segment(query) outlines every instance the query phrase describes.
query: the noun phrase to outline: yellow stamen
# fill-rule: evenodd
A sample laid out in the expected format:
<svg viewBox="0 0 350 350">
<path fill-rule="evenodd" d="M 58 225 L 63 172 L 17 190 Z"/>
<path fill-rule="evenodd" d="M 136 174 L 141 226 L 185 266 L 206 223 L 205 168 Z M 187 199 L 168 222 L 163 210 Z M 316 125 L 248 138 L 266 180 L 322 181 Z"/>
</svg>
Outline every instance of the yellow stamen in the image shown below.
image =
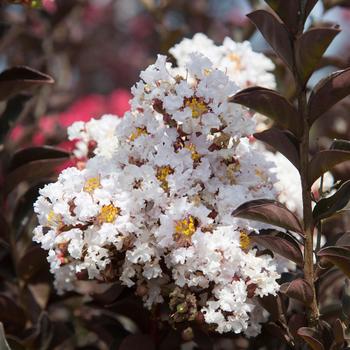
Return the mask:
<svg viewBox="0 0 350 350">
<path fill-rule="evenodd" d="M 191 108 L 192 112 L 192 116 L 193 118 L 197 118 L 204 114 L 208 112 L 208 109 L 206 104 L 195 97 L 193 97 L 185 102 L 186 106 Z"/>
<path fill-rule="evenodd" d="M 236 69 L 240 69 L 241 67 L 241 58 L 235 53 L 231 53 L 228 55 L 228 59 L 234 63 Z"/>
<path fill-rule="evenodd" d="M 268 179 L 267 174 L 263 171 L 259 169 L 255 169 L 255 174 L 259 177 L 264 181 L 267 181 Z"/>
<path fill-rule="evenodd" d="M 98 177 L 92 177 L 94 178 L 89 178 L 85 183 L 83 190 L 91 194 L 96 189 L 101 187 L 100 182 L 100 178 Z"/>
<path fill-rule="evenodd" d="M 240 233 L 240 246 L 242 250 L 248 250 L 249 246 L 250 246 L 251 240 L 249 236 L 246 232 L 247 231 L 241 230 Z"/>
<path fill-rule="evenodd" d="M 102 222 L 109 223 L 113 223 L 117 217 L 120 213 L 120 209 L 116 207 L 111 204 L 107 205 L 104 205 L 101 210 L 100 214 L 98 215 L 98 219 L 99 223 L 104 223 Z"/>
<path fill-rule="evenodd" d="M 49 226 L 57 226 L 61 224 L 62 223 L 61 216 L 60 214 L 57 214 L 53 211 L 55 210 L 50 210 L 50 211 L 47 216 L 47 222 Z"/>
<path fill-rule="evenodd" d="M 197 161 L 199 161 L 201 157 L 199 153 L 197 152 L 196 147 L 194 144 L 190 143 L 184 147 L 189 150 L 191 152 L 191 156 L 192 160 L 196 162 Z"/>
<path fill-rule="evenodd" d="M 158 168 L 156 175 L 157 179 L 159 180 L 164 191 L 167 191 L 168 189 L 169 188 L 167 179 L 170 174 L 173 174 L 174 171 L 173 170 L 169 165 L 168 165 Z"/>
<path fill-rule="evenodd" d="M 192 216 L 188 216 L 188 217 L 182 220 L 177 221 L 175 224 L 175 234 L 178 236 L 185 235 L 183 236 L 190 237 L 195 233 L 196 229 L 196 221 L 194 217 Z"/>
<path fill-rule="evenodd" d="M 135 132 L 132 133 L 129 138 L 131 140 L 129 141 L 134 141 L 136 139 L 140 136 L 143 135 L 147 135 L 148 133 L 146 128 L 145 127 L 141 128 L 142 127 L 137 127 Z"/>
</svg>

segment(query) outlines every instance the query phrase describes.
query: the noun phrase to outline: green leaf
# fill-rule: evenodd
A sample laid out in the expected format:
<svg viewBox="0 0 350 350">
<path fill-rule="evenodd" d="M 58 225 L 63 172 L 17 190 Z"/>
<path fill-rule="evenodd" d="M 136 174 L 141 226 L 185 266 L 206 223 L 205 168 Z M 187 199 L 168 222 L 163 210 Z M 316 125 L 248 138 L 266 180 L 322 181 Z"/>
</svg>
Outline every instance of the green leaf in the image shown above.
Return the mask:
<svg viewBox="0 0 350 350">
<path fill-rule="evenodd" d="M 240 91 L 231 98 L 232 102 L 240 104 L 252 109 L 270 118 L 280 127 L 288 130 L 298 137 L 302 135 L 302 125 L 303 125 L 301 117 L 291 103 L 284 97 L 278 93 L 276 91 L 260 87 L 252 87 Z"/>
<path fill-rule="evenodd" d="M 320 83 L 316 85 L 311 94 L 309 99 L 308 106 L 310 122 L 310 125 L 319 117 L 333 106 L 338 102 L 350 94 L 350 68 L 335 72 L 321 81 Z"/>
<path fill-rule="evenodd" d="M 254 220 L 265 223 L 280 227 L 302 234 L 303 230 L 301 225 L 297 217 L 288 209 L 282 204 L 276 201 L 268 199 L 261 199 L 249 201 L 239 206 L 232 214 L 233 216 L 242 218 L 250 220 Z"/>
<path fill-rule="evenodd" d="M 338 164 L 350 160 L 350 151 L 336 150 L 325 150 L 317 153 L 311 160 L 309 166 L 309 184 L 312 185 L 321 175 L 330 170 Z"/>
<path fill-rule="evenodd" d="M 300 77 L 303 83 L 306 83 L 312 74 L 318 66 L 323 55 L 326 50 L 337 34 L 339 34 L 340 30 L 336 28 L 312 28 L 301 35 L 298 39 L 296 45 L 296 49 L 297 57 L 296 55 L 297 65 Z"/>
<path fill-rule="evenodd" d="M 286 233 L 276 231 L 272 230 L 263 230 L 261 234 L 255 235 L 249 235 L 250 239 L 275 253 L 276 253 L 294 262 L 299 266 L 303 266 L 303 256 L 298 243 L 292 236 Z M 267 231 L 269 233 L 263 233 Z"/>
<path fill-rule="evenodd" d="M 293 135 L 289 132 L 280 130 L 273 127 L 271 128 L 259 133 L 255 133 L 253 136 L 257 139 L 268 144 L 285 156 L 298 170 L 300 166 L 300 160 L 299 153 L 297 145 L 297 141 Z"/>
<path fill-rule="evenodd" d="M 293 53 L 291 41 L 290 36 L 286 27 L 275 15 L 271 13 L 264 10 L 258 10 L 246 15 L 256 26 L 263 36 L 273 49 L 280 58 L 284 61 L 291 71 L 293 71 Z"/>
<path fill-rule="evenodd" d="M 341 185 L 337 192 L 330 196 L 326 198 L 322 198 L 322 199 L 318 201 L 313 211 L 313 215 L 316 220 L 320 220 L 328 217 L 340 210 L 344 208 L 348 203 L 350 199 L 350 180 Z"/>
<path fill-rule="evenodd" d="M 23 66 L 18 66 L 7 69 L 0 74 L 0 100 L 5 100 L 35 85 L 51 84 L 55 82 L 51 77 L 43 73 L 29 67 Z"/>
</svg>

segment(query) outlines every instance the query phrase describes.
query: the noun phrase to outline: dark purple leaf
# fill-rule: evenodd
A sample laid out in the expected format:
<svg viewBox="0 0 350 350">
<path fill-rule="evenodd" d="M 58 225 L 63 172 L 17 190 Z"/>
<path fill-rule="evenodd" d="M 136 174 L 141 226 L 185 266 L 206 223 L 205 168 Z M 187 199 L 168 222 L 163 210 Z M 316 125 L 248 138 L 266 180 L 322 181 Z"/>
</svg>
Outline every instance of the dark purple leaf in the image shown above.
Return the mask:
<svg viewBox="0 0 350 350">
<path fill-rule="evenodd" d="M 345 335 L 345 329 L 343 324 L 341 320 L 339 319 L 338 319 L 334 322 L 333 327 L 333 331 L 335 342 L 335 344 L 339 346 L 344 345 L 345 340 L 346 336 Z"/>
<path fill-rule="evenodd" d="M 125 338 L 122 342 L 119 348 L 119 350 L 143 349 L 144 350 L 155 350 L 156 348 L 150 336 L 145 334 L 133 334 L 135 335 L 130 335 Z"/>
<path fill-rule="evenodd" d="M 304 10 L 305 14 L 304 21 L 305 21 L 318 1 L 319 0 L 307 0 L 306 3 L 305 8 L 305 12 Z"/>
<path fill-rule="evenodd" d="M 255 133 L 254 136 L 257 139 L 266 143 L 271 146 L 276 150 L 283 154 L 297 169 L 299 169 L 300 163 L 299 152 L 295 142 L 297 142 L 293 135 L 286 131 L 283 131 L 273 127 L 271 128 L 259 133 Z"/>
<path fill-rule="evenodd" d="M 276 321 L 280 320 L 282 307 L 281 303 L 282 303 L 279 293 L 275 296 L 271 294 L 268 294 L 268 295 L 258 298 L 258 300 L 262 307 L 267 310 L 270 314 L 272 321 Z"/>
<path fill-rule="evenodd" d="M 0 320 L 4 325 L 8 333 L 15 334 L 22 331 L 24 329 L 26 321 L 26 317 L 24 312 L 22 308 L 16 304 L 13 300 L 3 294 L 0 294 Z"/>
<path fill-rule="evenodd" d="M 23 66 L 16 67 L 10 68 L 4 71 L 0 75 L 0 100 L 5 100 L 33 86 L 37 85 L 50 84 L 54 83 L 54 80 L 49 76 L 43 73 L 29 67 Z"/>
<path fill-rule="evenodd" d="M 346 247 L 332 246 L 327 246 L 329 247 L 322 248 L 317 254 L 320 258 L 325 259 L 335 265 L 345 274 L 349 277 L 350 277 L 350 248 Z"/>
<path fill-rule="evenodd" d="M 296 136 L 300 136 L 302 131 L 301 128 L 302 123 L 301 118 L 292 104 L 281 95 L 275 91 L 260 87 L 252 87 L 240 91 L 232 97 L 232 102 L 240 104 L 252 109 L 272 119 L 279 127 L 289 130 Z"/>
<path fill-rule="evenodd" d="M 350 151 L 336 150 L 325 150 L 317 153 L 311 160 L 309 166 L 309 184 L 312 185 L 321 175 L 330 170 L 338 164 L 350 160 Z"/>
<path fill-rule="evenodd" d="M 303 230 L 301 225 L 297 217 L 288 209 L 282 204 L 276 201 L 268 199 L 261 199 L 257 200 L 253 200 L 245 203 L 239 206 L 232 214 L 234 216 L 246 219 L 253 220 L 270 224 L 280 227 L 302 234 Z"/>
<path fill-rule="evenodd" d="M 18 273 L 22 279 L 26 281 L 30 281 L 34 278 L 41 272 L 50 269 L 46 260 L 47 254 L 40 246 L 36 245 L 29 248 L 21 258 L 18 265 Z"/>
<path fill-rule="evenodd" d="M 346 151 L 350 151 L 350 142 L 349 140 L 335 139 L 332 143 L 330 147 L 330 149 L 342 150 Z"/>
<path fill-rule="evenodd" d="M 350 94 L 350 68 L 335 72 L 321 81 L 313 90 L 310 96 L 308 104 L 309 112 L 310 123 L 312 124 L 316 119 L 328 110 L 338 102 Z"/>
<path fill-rule="evenodd" d="M 293 52 L 290 37 L 287 29 L 285 25 L 273 14 L 264 10 L 257 10 L 247 15 L 247 16 L 256 26 L 263 36 L 273 49 L 281 58 L 284 61 L 291 71 L 293 71 Z"/>
<path fill-rule="evenodd" d="M 310 305 L 313 299 L 313 293 L 312 289 L 310 285 L 305 279 L 299 278 L 297 279 L 296 279 L 291 282 L 285 283 L 281 285 L 280 291 L 288 296 L 288 297 L 293 298 L 300 301 L 306 305 Z"/>
<path fill-rule="evenodd" d="M 324 53 L 337 34 L 341 31 L 336 28 L 312 28 L 301 35 L 296 44 L 296 53 L 297 65 L 300 77 L 303 83 L 307 82 L 311 75 L 318 66 L 321 59 Z"/>
<path fill-rule="evenodd" d="M 322 344 L 322 341 L 320 336 L 316 330 L 312 328 L 306 327 L 301 327 L 297 332 L 298 335 L 309 345 L 312 350 L 325 350 Z"/>
<path fill-rule="evenodd" d="M 300 1 L 290 0 L 264 0 L 279 16 L 286 25 L 291 32 L 295 34 L 298 30 L 299 16 L 301 13 L 300 5 Z"/>
<path fill-rule="evenodd" d="M 332 195 L 326 198 L 322 198 L 322 199 L 318 201 L 313 211 L 313 215 L 316 220 L 320 220 L 324 218 L 328 217 L 340 210 L 344 208 L 348 203 L 350 199 L 350 180 L 341 185 L 341 187 Z"/>
<path fill-rule="evenodd" d="M 337 246 L 349 247 L 350 249 L 350 231 L 343 233 L 338 239 L 335 244 Z"/>
<path fill-rule="evenodd" d="M 56 171 L 56 167 L 60 165 L 66 158 L 59 158 L 57 159 L 49 159 L 33 161 L 21 166 L 8 174 L 6 177 L 4 187 L 4 193 L 7 194 L 11 192 L 18 184 L 24 181 L 29 182 L 27 183 L 42 181 L 48 177 L 53 175 Z"/>
<path fill-rule="evenodd" d="M 12 171 L 19 167 L 24 165 L 29 162 L 37 160 L 48 159 L 57 159 L 61 158 L 66 159 L 70 157 L 70 153 L 62 149 L 57 148 L 50 146 L 43 146 L 39 147 L 30 147 L 20 150 L 15 153 L 10 161 L 9 168 L 8 166 L 8 171 Z"/>
<path fill-rule="evenodd" d="M 0 141 L 1 143 L 8 132 L 15 123 L 20 116 L 23 109 L 30 98 L 30 96 L 21 94 L 12 98 L 8 101 L 5 109 L 0 118 Z"/>
<path fill-rule="evenodd" d="M 101 293 L 95 293 L 91 294 L 92 298 L 99 303 L 106 305 L 115 302 L 123 291 L 124 290 L 124 286 L 123 286 L 119 283 L 112 283 L 114 284 L 107 285 L 105 290 Z"/>
<path fill-rule="evenodd" d="M 275 337 L 279 338 L 282 342 L 286 342 L 287 343 L 291 346 L 293 346 L 294 343 L 287 331 L 286 327 L 281 324 L 274 322 L 270 322 L 265 325 L 264 324 L 264 329 L 268 332 L 274 337 Z"/>
<path fill-rule="evenodd" d="M 303 256 L 301 250 L 297 241 L 289 235 L 285 233 L 274 231 L 267 231 L 270 233 L 264 234 L 254 235 L 250 235 L 250 238 L 256 243 L 294 262 L 300 266 L 303 266 Z"/>
</svg>

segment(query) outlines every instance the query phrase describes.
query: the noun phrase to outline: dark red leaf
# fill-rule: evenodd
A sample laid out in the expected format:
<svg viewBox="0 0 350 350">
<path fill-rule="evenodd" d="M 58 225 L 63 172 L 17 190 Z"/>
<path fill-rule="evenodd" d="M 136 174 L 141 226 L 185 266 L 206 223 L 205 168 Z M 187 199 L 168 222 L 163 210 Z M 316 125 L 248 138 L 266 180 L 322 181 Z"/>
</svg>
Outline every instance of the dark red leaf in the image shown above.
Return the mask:
<svg viewBox="0 0 350 350">
<path fill-rule="evenodd" d="M 312 350 L 325 350 L 322 344 L 321 338 L 317 331 L 311 328 L 307 327 L 301 327 L 297 332 L 298 335 L 310 346 Z"/>
<path fill-rule="evenodd" d="M 270 224 L 290 230 L 302 234 L 303 230 L 301 225 L 297 217 L 288 209 L 282 204 L 276 201 L 268 199 L 261 199 L 257 200 L 253 200 L 245 203 L 238 207 L 232 214 L 234 216 L 246 219 L 253 220 Z"/>
<path fill-rule="evenodd" d="M 298 242 L 289 235 L 288 234 L 275 231 L 270 231 L 268 234 L 250 235 L 250 238 L 255 242 L 261 245 L 275 253 L 276 253 L 294 262 L 300 266 L 303 266 L 303 256 L 299 246 Z"/>
<path fill-rule="evenodd" d="M 320 116 L 328 110 L 338 102 L 350 94 L 350 68 L 335 72 L 321 81 L 313 90 L 310 96 L 308 105 L 310 122 L 311 124 Z"/>
<path fill-rule="evenodd" d="M 290 131 L 297 136 L 300 136 L 302 131 L 301 127 L 302 123 L 301 118 L 296 110 L 288 100 L 275 91 L 260 87 L 252 87 L 240 91 L 232 97 L 232 101 L 252 109 L 268 117 L 274 121 L 276 125 Z"/>
<path fill-rule="evenodd" d="M 40 147 L 29 147 L 18 151 L 13 155 L 8 168 L 8 171 L 12 171 L 21 166 L 29 162 L 37 160 L 48 159 L 56 159 L 61 158 L 66 159 L 70 157 L 70 153 L 62 149 L 57 148 L 50 146 L 42 146 Z"/>
<path fill-rule="evenodd" d="M 293 71 L 293 52 L 290 37 L 287 29 L 285 25 L 273 14 L 264 10 L 257 10 L 247 15 L 247 16 L 256 26 L 266 40 L 271 46 L 276 53 L 284 61 L 291 71 Z"/>
<path fill-rule="evenodd" d="M 23 66 L 16 67 L 10 68 L 4 71 L 0 75 L 0 100 L 5 100 L 35 85 L 50 84 L 54 83 L 54 80 L 49 76 L 43 73 L 29 67 Z"/>
<path fill-rule="evenodd" d="M 273 127 L 271 128 L 259 133 L 255 133 L 254 136 L 255 138 L 268 144 L 281 153 L 299 170 L 300 165 L 300 161 L 298 148 L 296 146 L 296 140 L 293 135 L 285 131 L 280 130 Z"/>
<path fill-rule="evenodd" d="M 17 168 L 6 176 L 4 187 L 4 193 L 7 194 L 11 192 L 18 184 L 24 181 L 30 183 L 36 181 L 41 181 L 49 176 L 54 174 L 55 168 L 63 162 L 65 158 L 60 158 L 56 159 L 49 159 L 33 161 L 26 164 Z"/>
<path fill-rule="evenodd" d="M 258 300 L 262 307 L 267 310 L 270 314 L 272 321 L 276 321 L 280 320 L 282 307 L 281 303 L 282 303 L 280 295 L 278 294 L 275 296 L 271 294 L 266 295 L 266 296 L 258 298 Z"/>
<path fill-rule="evenodd" d="M 346 151 L 350 151 L 350 142 L 349 140 L 335 139 L 334 139 L 330 147 L 330 149 L 342 150 Z"/>
<path fill-rule="evenodd" d="M 338 319 L 334 322 L 333 327 L 333 332 L 336 346 L 337 345 L 343 345 L 345 341 L 346 336 L 345 335 L 345 329 L 343 324 L 341 320 L 339 319 Z"/>
<path fill-rule="evenodd" d="M 350 160 L 350 151 L 336 150 L 325 150 L 317 153 L 311 160 L 309 166 L 309 184 L 312 185 L 321 175 L 330 170 L 338 164 Z"/>
<path fill-rule="evenodd" d="M 123 292 L 124 288 L 120 283 L 112 283 L 114 284 L 107 285 L 105 290 L 103 292 L 99 293 L 95 293 L 91 294 L 91 297 L 97 302 L 105 305 L 113 303 L 120 295 Z"/>
<path fill-rule="evenodd" d="M 130 350 L 135 349 L 151 350 L 155 350 L 156 348 L 153 342 L 153 341 L 149 335 L 141 334 L 133 334 L 135 335 L 130 335 L 128 336 L 124 339 L 119 347 L 119 350 Z"/>
<path fill-rule="evenodd" d="M 317 254 L 319 257 L 325 259 L 335 265 L 345 274 L 349 277 L 350 277 L 350 248 L 346 247 L 332 246 L 327 246 L 329 247 L 322 248 Z"/>
<path fill-rule="evenodd" d="M 305 279 L 299 278 L 290 282 L 282 284 L 280 288 L 280 291 L 288 296 L 288 297 L 293 298 L 300 301 L 306 305 L 310 305 L 313 299 L 313 293 L 312 289 L 310 285 Z"/>
<path fill-rule="evenodd" d="M 4 325 L 8 333 L 15 334 L 22 331 L 24 329 L 26 321 L 26 317 L 23 309 L 19 306 L 11 299 L 7 296 L 0 294 L 0 320 Z"/>
<path fill-rule="evenodd" d="M 265 0 L 272 9 L 276 12 L 292 33 L 297 33 L 298 29 L 299 18 L 299 14 L 301 14 L 300 1 L 290 0 Z"/>
<path fill-rule="evenodd" d="M 305 8 L 305 12 L 304 10 L 305 14 L 304 21 L 305 21 L 318 1 L 319 0 L 307 0 L 306 3 Z"/>
<path fill-rule="evenodd" d="M 335 245 L 338 246 L 349 247 L 350 249 L 350 231 L 343 233 L 338 239 Z"/>
<path fill-rule="evenodd" d="M 324 53 L 328 47 L 335 37 L 340 31 L 338 28 L 313 28 L 302 34 L 302 36 L 297 40 L 296 47 L 296 53 L 297 65 L 300 77 L 303 83 L 307 82 L 311 75 L 318 66 L 321 59 Z"/>
<path fill-rule="evenodd" d="M 332 195 L 326 198 L 322 198 L 322 199 L 318 201 L 313 211 L 313 215 L 316 220 L 320 220 L 324 218 L 328 217 L 340 210 L 344 208 L 348 203 L 350 199 L 350 180 L 341 185 L 341 187 Z"/>
</svg>

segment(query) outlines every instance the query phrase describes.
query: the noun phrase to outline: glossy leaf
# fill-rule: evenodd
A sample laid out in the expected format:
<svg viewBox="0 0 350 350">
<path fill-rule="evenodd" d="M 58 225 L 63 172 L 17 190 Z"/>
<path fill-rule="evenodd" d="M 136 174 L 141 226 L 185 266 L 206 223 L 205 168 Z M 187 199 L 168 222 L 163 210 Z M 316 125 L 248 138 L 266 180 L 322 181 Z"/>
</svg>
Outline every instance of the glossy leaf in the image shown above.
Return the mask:
<svg viewBox="0 0 350 350">
<path fill-rule="evenodd" d="M 312 350 L 325 350 L 319 335 L 313 328 L 305 327 L 301 327 L 297 332 L 298 335 L 309 345 Z"/>
<path fill-rule="evenodd" d="M 306 19 L 309 15 L 318 1 L 319 0 L 306 0 L 305 8 L 304 13 L 305 14 L 304 21 L 306 20 Z"/>
<path fill-rule="evenodd" d="M 9 345 L 6 339 L 3 325 L 0 321 L 0 350 L 11 350 Z"/>
<path fill-rule="evenodd" d="M 325 259 L 335 265 L 344 273 L 349 277 L 350 277 L 350 248 L 346 247 L 332 246 L 327 246 L 329 247 L 322 248 L 317 254 L 319 257 Z"/>
<path fill-rule="evenodd" d="M 348 203 L 350 199 L 350 180 L 344 183 L 343 183 L 341 187 L 337 190 L 337 192 L 330 196 L 326 198 L 322 198 L 322 199 L 318 201 L 313 211 L 313 215 L 316 221 L 330 216 L 340 210 L 344 208 Z"/>
<path fill-rule="evenodd" d="M 245 203 L 238 207 L 232 214 L 234 216 L 246 219 L 259 221 L 270 224 L 290 230 L 295 232 L 302 233 L 303 231 L 302 227 L 297 217 L 288 209 L 282 204 L 276 201 L 268 199 L 260 199 L 258 200 L 253 200 Z"/>
<path fill-rule="evenodd" d="M 250 234 L 250 238 L 256 243 L 261 245 L 275 253 L 276 253 L 294 262 L 300 266 L 304 265 L 303 264 L 303 256 L 297 241 L 287 234 L 275 231 L 272 231 L 267 234 L 251 235 Z"/>
<path fill-rule="evenodd" d="M 13 190 L 19 183 L 25 181 L 30 183 L 34 181 L 41 181 L 45 178 L 51 175 L 55 172 L 55 168 L 60 165 L 65 158 L 60 158 L 56 159 L 49 159 L 33 161 L 19 167 L 13 171 L 8 174 L 5 180 L 4 189 L 4 193 L 7 194 Z"/>
<path fill-rule="evenodd" d="M 284 61 L 291 71 L 293 70 L 293 52 L 290 37 L 287 29 L 285 25 L 273 14 L 264 10 L 257 10 L 247 15 L 248 18 L 254 23 L 265 39 L 270 45 L 276 53 Z"/>
<path fill-rule="evenodd" d="M 254 137 L 259 140 L 266 143 L 271 146 L 282 154 L 299 170 L 300 165 L 300 161 L 299 152 L 295 142 L 297 142 L 294 136 L 286 131 L 282 131 L 276 128 L 272 127 L 272 128 L 266 130 L 262 132 L 254 134 Z"/>
<path fill-rule="evenodd" d="M 330 147 L 330 149 L 335 149 L 339 150 L 350 151 L 350 142 L 349 140 L 335 139 L 332 143 Z"/>
<path fill-rule="evenodd" d="M 296 53 L 297 65 L 300 77 L 302 82 L 306 83 L 314 71 L 317 67 L 324 53 L 337 34 L 339 34 L 340 30 L 336 28 L 312 28 L 301 35 L 296 44 Z"/>
<path fill-rule="evenodd" d="M 310 122 L 311 124 L 320 116 L 328 110 L 334 105 L 345 97 L 350 94 L 350 68 L 335 72 L 321 81 L 313 90 L 310 96 L 308 105 Z"/>
<path fill-rule="evenodd" d="M 51 84 L 55 81 L 51 77 L 43 73 L 29 67 L 23 66 L 16 67 L 10 68 L 4 71 L 0 75 L 0 100 L 5 100 L 35 85 Z"/>
<path fill-rule="evenodd" d="M 232 102 L 240 104 L 252 109 L 270 118 L 279 126 L 290 131 L 297 136 L 300 136 L 302 132 L 301 127 L 302 123 L 300 115 L 289 101 L 277 92 L 272 90 L 260 87 L 252 87 L 240 91 L 232 97 Z"/>
<path fill-rule="evenodd" d="M 312 185 L 321 175 L 330 170 L 338 164 L 350 160 L 350 151 L 336 150 L 325 150 L 317 153 L 311 160 L 309 166 L 309 184 Z"/>
<path fill-rule="evenodd" d="M 299 278 L 287 283 L 285 283 L 281 285 L 280 291 L 288 296 L 288 297 L 293 298 L 300 301 L 306 305 L 310 305 L 313 299 L 313 294 L 312 289 L 310 285 L 305 279 Z"/>
<path fill-rule="evenodd" d="M 8 132 L 15 123 L 20 116 L 23 109 L 30 98 L 30 96 L 26 95 L 18 95 L 8 101 L 5 109 L 0 118 L 0 141 L 1 143 Z"/>
<path fill-rule="evenodd" d="M 64 150 L 57 148 L 49 146 L 43 146 L 39 147 L 30 147 L 20 150 L 15 153 L 10 161 L 10 165 L 9 166 L 8 171 L 12 171 L 21 166 L 29 162 L 44 159 L 56 159 L 61 158 L 66 159 L 70 157 L 70 153 Z"/>
<path fill-rule="evenodd" d="M 300 5 L 300 1 L 290 0 L 264 0 L 278 15 L 286 25 L 292 33 L 297 33 L 298 29 L 299 16 L 298 13 L 301 13 Z"/>
</svg>

